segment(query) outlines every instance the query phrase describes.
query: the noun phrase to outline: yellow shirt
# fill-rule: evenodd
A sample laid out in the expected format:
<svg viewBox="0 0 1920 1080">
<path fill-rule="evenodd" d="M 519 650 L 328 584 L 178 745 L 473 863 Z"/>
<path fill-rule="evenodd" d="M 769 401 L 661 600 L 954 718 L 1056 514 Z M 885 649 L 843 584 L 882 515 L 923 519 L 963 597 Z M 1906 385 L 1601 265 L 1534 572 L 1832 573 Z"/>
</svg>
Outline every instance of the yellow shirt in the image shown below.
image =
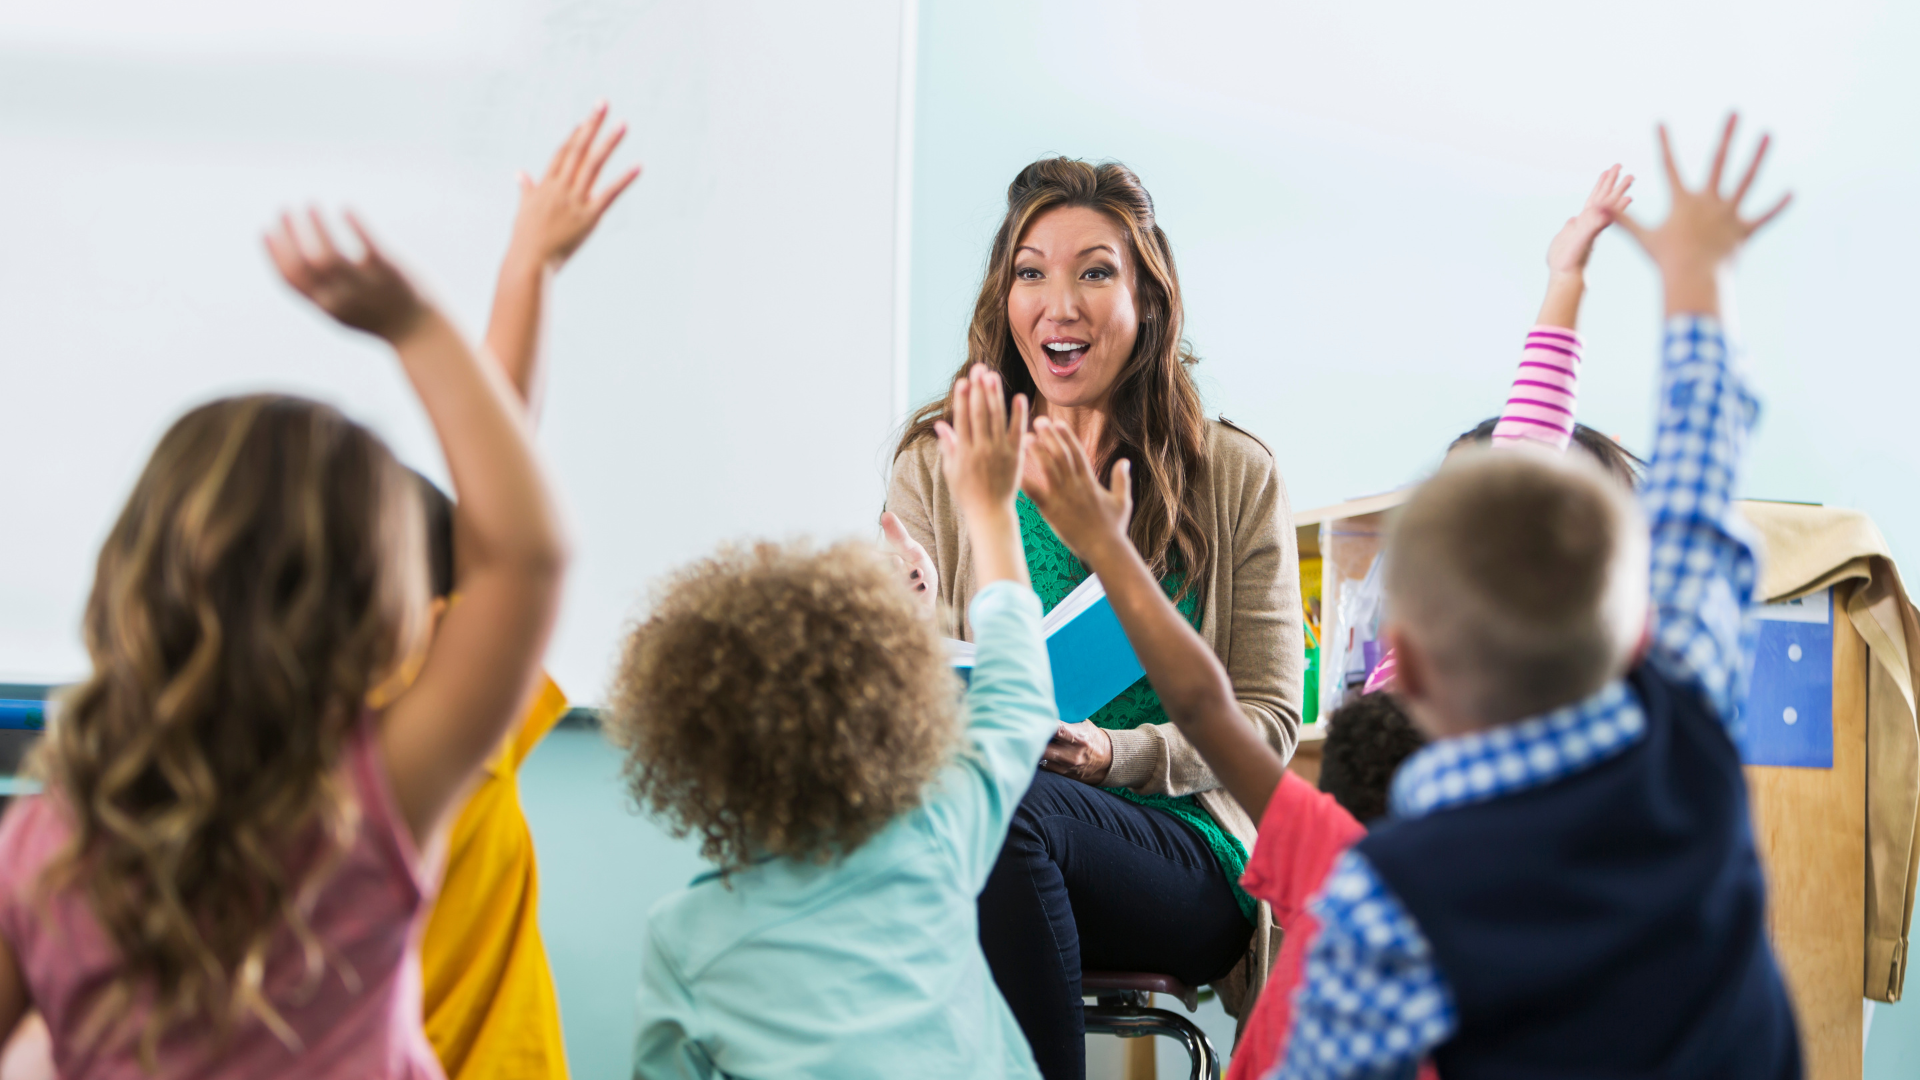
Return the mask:
<svg viewBox="0 0 1920 1080">
<path fill-rule="evenodd" d="M 451 831 L 443 880 L 422 943 L 424 1028 L 450 1080 L 566 1080 L 568 1074 L 557 1000 L 537 920 L 538 881 L 532 837 L 518 797 L 517 768 L 566 712 L 568 700 L 549 677 L 527 714 L 490 761 Z"/>
</svg>

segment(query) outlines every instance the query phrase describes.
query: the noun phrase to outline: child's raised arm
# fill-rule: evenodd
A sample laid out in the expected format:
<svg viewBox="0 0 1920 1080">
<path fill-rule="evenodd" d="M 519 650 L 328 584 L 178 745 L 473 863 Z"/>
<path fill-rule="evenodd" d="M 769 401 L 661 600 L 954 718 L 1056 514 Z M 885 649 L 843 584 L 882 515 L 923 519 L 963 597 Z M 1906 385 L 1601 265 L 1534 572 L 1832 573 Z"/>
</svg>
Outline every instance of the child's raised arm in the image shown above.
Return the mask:
<svg viewBox="0 0 1920 1080">
<path fill-rule="evenodd" d="M 1529 332 L 1515 381 L 1492 436 L 1495 445 L 1526 440 L 1564 451 L 1572 438 L 1581 344 L 1575 331 L 1584 290 L 1584 274 L 1596 237 L 1633 202 L 1627 193 L 1635 178 L 1621 175 L 1617 164 L 1601 174 L 1580 212 L 1568 220 L 1550 243 L 1547 258 L 1550 282 L 1534 328 Z"/>
<path fill-rule="evenodd" d="M 1678 173 L 1664 126 L 1658 132 L 1673 202 L 1668 219 L 1655 230 L 1623 214 L 1619 220 L 1654 261 L 1662 276 L 1667 320 L 1655 450 L 1640 492 L 1651 531 L 1650 582 L 1657 641 L 1696 676 L 1723 718 L 1731 719 L 1751 657 L 1746 617 L 1759 574 L 1753 545 L 1732 501 L 1758 406 L 1732 362 L 1720 317 L 1723 279 L 1729 283 L 1732 261 L 1749 237 L 1783 210 L 1792 196 L 1785 196 L 1755 219 L 1742 218 L 1739 207 L 1753 182 L 1770 142 L 1763 136 L 1748 169 L 1730 196 L 1720 193 L 1722 175 L 1738 117 L 1729 117 L 1705 187 L 1687 191 Z"/>
<path fill-rule="evenodd" d="M 616 124 L 603 141 L 598 138 L 608 110 L 603 102 L 570 135 L 555 154 L 541 180 L 520 174 L 521 197 L 508 250 L 501 267 L 485 344 L 513 384 L 531 417 L 537 417 L 544 384 L 543 354 L 543 316 L 550 279 L 590 236 L 609 207 L 642 173 L 638 166 L 631 168 L 598 192 L 594 190 L 604 166 L 627 132 L 624 123 Z"/>
<path fill-rule="evenodd" d="M 1170 719 L 1184 732 L 1226 788 L 1256 822 L 1285 771 L 1285 763 L 1241 712 L 1229 676 L 1208 644 L 1176 609 L 1127 536 L 1131 508 L 1130 463 L 1123 459 L 1114 464 L 1108 488 L 1102 489 L 1080 444 L 1071 431 L 1042 417 L 1036 420 L 1025 491 L 1063 542 L 1100 578 L 1106 594 Z"/>
<path fill-rule="evenodd" d="M 1510 391 L 1490 435 L 1493 446 L 1528 443 L 1562 453 L 1569 447 L 1575 432 L 1578 383 L 1582 361 L 1582 344 L 1575 328 L 1584 291 L 1584 271 L 1599 233 L 1624 214 L 1633 199 L 1627 194 L 1635 177 L 1622 175 L 1617 164 L 1601 174 L 1580 213 L 1568 219 L 1550 243 L 1548 253 L 1549 285 L 1535 326 L 1529 331 Z M 1390 689 L 1397 679 L 1397 654 L 1390 649 L 1370 674 L 1362 690 L 1365 694 Z"/>
<path fill-rule="evenodd" d="M 462 555 L 461 601 L 445 614 L 417 680 L 382 714 L 381 744 L 400 809 L 417 841 L 428 839 L 470 775 L 498 744 L 526 697 L 552 630 L 568 555 L 561 524 L 532 446 L 524 413 L 501 372 L 481 361 L 443 314 L 387 259 L 357 220 L 347 217 L 364 250 L 357 258 L 338 251 L 318 213 L 311 214 L 311 241 L 299 236 L 289 216 L 266 238 L 269 251 L 287 282 L 342 324 L 376 335 L 392 345 L 436 429 L 452 474 Z"/>
</svg>

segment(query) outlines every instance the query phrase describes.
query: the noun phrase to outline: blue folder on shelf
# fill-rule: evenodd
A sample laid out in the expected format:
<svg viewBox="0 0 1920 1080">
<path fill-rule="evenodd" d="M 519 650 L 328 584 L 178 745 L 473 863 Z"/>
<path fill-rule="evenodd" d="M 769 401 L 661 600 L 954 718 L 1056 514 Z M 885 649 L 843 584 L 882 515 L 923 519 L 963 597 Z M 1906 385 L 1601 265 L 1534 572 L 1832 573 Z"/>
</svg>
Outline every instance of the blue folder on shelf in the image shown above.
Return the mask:
<svg viewBox="0 0 1920 1080">
<path fill-rule="evenodd" d="M 1062 720 L 1071 724 L 1089 718 L 1145 674 L 1097 576 L 1090 576 L 1042 618 L 1042 628 L 1048 649 L 1056 702 Z M 968 677 L 975 662 L 975 644 L 948 638 L 946 644 L 955 667 Z"/>
</svg>

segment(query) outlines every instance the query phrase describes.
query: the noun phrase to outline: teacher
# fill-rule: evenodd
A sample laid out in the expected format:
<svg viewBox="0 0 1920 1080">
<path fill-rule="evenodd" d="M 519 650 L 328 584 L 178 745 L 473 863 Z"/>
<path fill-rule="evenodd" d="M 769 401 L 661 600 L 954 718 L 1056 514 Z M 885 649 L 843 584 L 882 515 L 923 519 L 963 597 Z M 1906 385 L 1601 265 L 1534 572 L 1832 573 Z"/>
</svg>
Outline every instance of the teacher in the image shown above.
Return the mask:
<svg viewBox="0 0 1920 1080">
<path fill-rule="evenodd" d="M 1285 758 L 1297 745 L 1304 661 L 1294 533 L 1283 482 L 1268 448 L 1230 423 L 1207 420 L 1189 369 L 1197 360 L 1183 340 L 1183 306 L 1172 254 L 1148 193 L 1127 167 L 1051 157 L 1030 164 L 1013 180 L 969 329 L 967 363 L 994 368 L 1011 394 L 1029 394 L 1034 412 L 1064 424 L 1079 437 L 1104 483 L 1117 460 L 1131 461 L 1134 506 L 1129 535 L 1177 605 L 1223 661 L 1246 719 Z M 1092 716 L 1063 722 L 1012 822 L 1009 836 L 979 903 L 981 942 L 990 967 L 1048 1080 L 1082 1080 L 1085 1069 L 1081 971 L 1122 970 L 1172 975 L 1193 986 L 1216 983 L 1229 1010 L 1241 1015 L 1264 981 L 1262 911 L 1236 884 L 1256 839 L 1256 826 L 1168 718 L 1144 677 Z M 933 423 L 950 415 L 951 391 L 913 416 L 896 451 L 883 527 L 917 589 L 940 614 L 948 634 L 970 639 L 965 610 L 974 590 L 965 529 L 940 471 Z M 1033 587 L 1049 610 L 1089 574 L 1022 494 L 1016 504 Z"/>
</svg>

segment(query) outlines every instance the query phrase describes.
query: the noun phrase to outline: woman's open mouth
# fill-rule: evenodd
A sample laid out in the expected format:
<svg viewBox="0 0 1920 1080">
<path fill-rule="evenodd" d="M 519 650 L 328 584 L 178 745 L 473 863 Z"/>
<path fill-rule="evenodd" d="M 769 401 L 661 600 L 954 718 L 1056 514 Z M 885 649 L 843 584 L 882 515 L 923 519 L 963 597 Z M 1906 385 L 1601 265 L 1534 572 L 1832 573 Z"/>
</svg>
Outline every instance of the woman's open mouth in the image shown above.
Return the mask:
<svg viewBox="0 0 1920 1080">
<path fill-rule="evenodd" d="M 1072 339 L 1052 338 L 1043 342 L 1049 374 L 1063 379 L 1073 374 L 1083 362 L 1089 350 L 1089 343 Z"/>
</svg>

